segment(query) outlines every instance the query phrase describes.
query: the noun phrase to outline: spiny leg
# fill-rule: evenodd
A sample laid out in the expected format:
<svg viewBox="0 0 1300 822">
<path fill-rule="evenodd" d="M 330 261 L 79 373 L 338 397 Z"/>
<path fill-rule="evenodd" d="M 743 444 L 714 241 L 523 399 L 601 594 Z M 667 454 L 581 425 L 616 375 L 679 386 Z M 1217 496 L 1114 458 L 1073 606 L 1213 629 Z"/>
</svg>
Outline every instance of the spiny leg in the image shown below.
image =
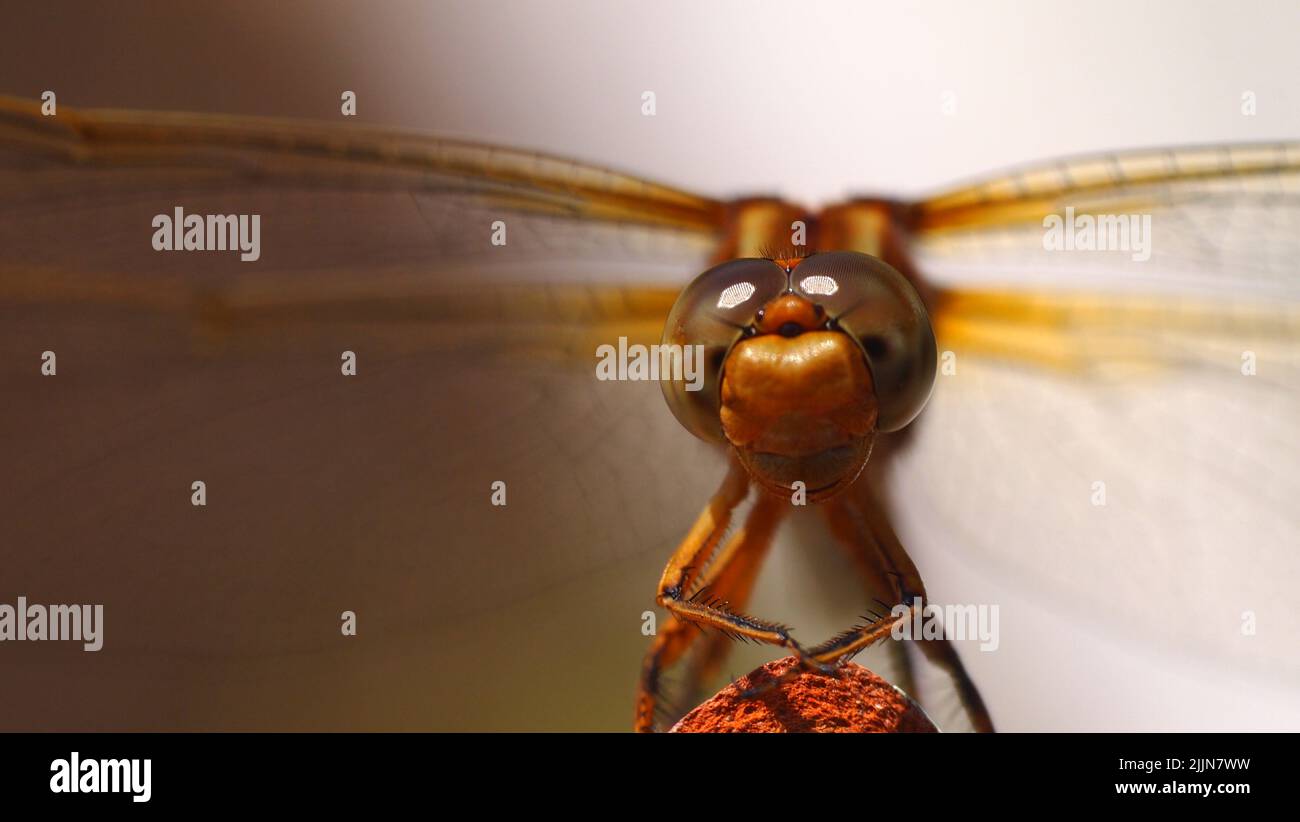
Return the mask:
<svg viewBox="0 0 1300 822">
<path fill-rule="evenodd" d="M 885 509 L 864 477 L 844 494 L 828 502 L 825 510 L 833 533 L 853 551 L 860 552 L 863 566 L 876 568 L 894 579 L 896 592 L 900 600 L 909 606 L 903 618 L 911 619 L 911 602 L 915 597 L 927 603 L 924 581 L 890 525 Z M 974 728 L 980 732 L 993 732 L 993 724 L 980 694 L 951 643 L 946 637 L 936 640 L 914 639 L 928 659 L 947 673 L 956 687 L 964 709 Z M 810 652 L 820 659 L 827 654 L 848 651 L 854 653 L 883 637 L 862 641 L 879 630 L 882 623 L 869 623 L 846 632 Z M 886 620 L 885 636 L 896 620 Z"/>
<path fill-rule="evenodd" d="M 833 502 L 822 509 L 835 540 L 845 551 L 862 581 L 868 596 L 883 596 L 908 605 L 902 594 L 899 577 L 891 573 L 869 531 L 864 526 L 860 517 L 853 516 L 847 508 Z M 894 682 L 907 693 L 915 698 L 919 693 L 914 662 L 908 643 L 897 642 L 888 644 L 891 657 L 898 666 Z M 880 600 L 874 599 L 887 612 L 891 608 Z M 864 476 L 859 482 L 867 481 Z M 850 488 L 846 493 L 854 492 Z"/>
<path fill-rule="evenodd" d="M 747 496 L 749 480 L 744 468 L 733 457 L 727 477 L 666 566 L 656 599 L 674 617 L 656 639 L 643 663 L 634 728 L 639 731 L 652 731 L 661 673 L 687 650 L 699 629 L 710 627 L 733 639 L 743 639 L 789 648 L 810 667 L 829 670 L 810 659 L 802 647 L 791 638 L 786 626 L 737 613 L 712 587 L 740 555 L 756 544 L 744 531 L 728 544 L 722 555 L 709 562 L 730 521 L 734 509 Z M 746 525 L 753 523 L 755 536 L 775 529 L 775 507 L 770 503 L 759 502 L 751 513 Z M 743 585 L 747 572 L 737 570 L 726 582 L 728 587 Z M 770 532 L 759 541 L 770 540 Z M 756 563 L 751 572 L 758 572 Z"/>
<path fill-rule="evenodd" d="M 691 584 L 701 568 L 725 533 L 735 509 L 747 496 L 749 489 L 749 476 L 733 456 L 726 477 L 675 552 L 664 571 L 664 580 L 675 574 L 683 587 Z M 658 632 L 652 646 L 643 659 L 633 728 L 639 732 L 653 732 L 659 696 L 661 672 L 676 661 L 687 649 L 700 631 L 687 621 L 670 618 Z M 719 563 L 714 563 L 715 573 Z"/>
<path fill-rule="evenodd" d="M 764 493 L 759 495 L 742 528 L 730 537 L 715 565 L 716 575 L 706 583 L 709 596 L 726 604 L 727 609 L 732 612 L 745 610 L 762 564 L 766 557 L 778 527 L 790 508 L 789 502 L 783 498 Z M 685 702 L 693 705 L 700 696 L 704 685 L 713 680 L 732 646 L 733 638 L 715 631 L 701 638 L 702 645 L 690 661 L 683 690 Z"/>
</svg>

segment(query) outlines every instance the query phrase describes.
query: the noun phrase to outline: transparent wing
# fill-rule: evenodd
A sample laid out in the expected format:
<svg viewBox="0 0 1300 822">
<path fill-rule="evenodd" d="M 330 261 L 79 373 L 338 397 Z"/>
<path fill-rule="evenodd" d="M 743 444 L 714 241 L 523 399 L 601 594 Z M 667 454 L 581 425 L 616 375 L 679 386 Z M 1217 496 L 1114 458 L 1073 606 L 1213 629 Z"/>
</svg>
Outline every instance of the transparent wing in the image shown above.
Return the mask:
<svg viewBox="0 0 1300 822">
<path fill-rule="evenodd" d="M 1299 241 L 1294 232 L 1300 201 L 1300 142 L 1131 152 L 1063 161 L 1037 166 L 938 195 L 913 206 L 909 218 L 914 234 L 913 251 L 931 281 L 968 289 L 986 283 L 1057 290 L 1074 285 L 1090 290 L 1130 290 L 1227 295 L 1235 299 L 1280 296 L 1296 299 L 1300 293 L 1293 262 Z M 1114 250 L 1049 250 L 1048 215 L 1065 216 L 1070 209 L 1081 234 L 1086 218 L 1100 226 L 1094 234 L 1106 236 Z M 1124 225 L 1108 218 L 1132 215 L 1149 218 L 1150 236 L 1145 249 Z"/>
<path fill-rule="evenodd" d="M 39 114 L 27 104 L 5 99 L 0 110 L 0 344 L 2 357 L 0 540 L 7 546 L 3 596 L 105 605 L 106 637 L 93 681 L 68 677 L 84 668 L 24 646 L 12 680 L 24 707 L 0 719 L 5 727 L 305 727 L 380 728 L 627 728 L 653 579 L 722 470 L 678 471 L 709 459 L 664 409 L 657 384 L 593 380 L 595 344 L 657 337 L 678 285 L 706 267 L 722 214 L 712 201 L 579 164 L 489 147 L 355 129 L 229 118 L 106 112 Z M 230 251 L 155 252 L 151 219 L 177 208 L 188 214 L 260 214 L 260 259 L 247 263 Z M 344 611 L 356 613 L 357 637 L 339 634 Z M 56 352 L 57 376 L 39 373 L 44 351 Z M 206 482 L 207 506 L 190 504 L 195 481 Z M 505 482 L 506 506 L 492 505 L 493 482 Z M 342 356 L 357 356 L 357 376 L 341 375 Z M 496 220 L 505 225 L 505 246 L 491 244 Z"/>
<path fill-rule="evenodd" d="M 1290 727 L 1300 725 L 1294 695 L 1300 683 L 1300 618 L 1292 604 L 1300 569 L 1300 516 L 1293 502 L 1300 490 L 1300 277 L 1295 256 L 1300 229 L 1300 147 L 1281 145 L 1132 153 L 1041 166 L 941 195 L 914 206 L 911 245 L 922 273 L 939 287 L 934 314 L 942 352 L 951 356 L 911 445 L 893 468 L 903 526 L 948 599 L 1003 603 L 1001 653 L 967 655 L 1004 728 L 1075 728 Z M 1044 219 L 1069 209 L 1080 216 L 1150 215 L 1149 259 L 1133 250 L 1048 250 Z"/>
</svg>

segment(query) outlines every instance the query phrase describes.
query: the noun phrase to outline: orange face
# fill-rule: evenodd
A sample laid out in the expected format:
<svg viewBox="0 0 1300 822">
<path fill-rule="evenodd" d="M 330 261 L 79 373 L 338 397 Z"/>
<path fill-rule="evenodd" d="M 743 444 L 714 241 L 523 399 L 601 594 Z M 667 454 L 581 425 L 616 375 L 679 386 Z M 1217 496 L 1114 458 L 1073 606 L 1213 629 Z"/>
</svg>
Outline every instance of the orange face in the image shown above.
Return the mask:
<svg viewBox="0 0 1300 822">
<path fill-rule="evenodd" d="M 800 295 L 782 294 L 760 309 L 755 327 L 759 333 L 736 343 L 724 364 L 720 416 L 724 433 L 753 477 L 766 488 L 785 494 L 800 481 L 811 500 L 831 495 L 856 479 L 870 455 L 877 419 L 873 381 L 862 349 L 844 332 L 826 329 L 825 310 Z"/>
<path fill-rule="evenodd" d="M 740 259 L 709 269 L 684 290 L 670 314 L 662 342 L 673 345 L 698 345 L 707 370 L 701 390 L 690 393 L 681 382 L 664 382 L 665 397 L 680 422 L 699 437 L 731 446 L 752 477 L 762 486 L 780 495 L 801 488 L 810 500 L 829 497 L 856 480 L 870 456 L 876 432 L 898 430 L 915 417 L 928 398 L 936 372 L 935 341 L 926 310 L 915 291 L 902 275 L 875 257 L 851 252 L 832 252 L 796 260 Z"/>
</svg>

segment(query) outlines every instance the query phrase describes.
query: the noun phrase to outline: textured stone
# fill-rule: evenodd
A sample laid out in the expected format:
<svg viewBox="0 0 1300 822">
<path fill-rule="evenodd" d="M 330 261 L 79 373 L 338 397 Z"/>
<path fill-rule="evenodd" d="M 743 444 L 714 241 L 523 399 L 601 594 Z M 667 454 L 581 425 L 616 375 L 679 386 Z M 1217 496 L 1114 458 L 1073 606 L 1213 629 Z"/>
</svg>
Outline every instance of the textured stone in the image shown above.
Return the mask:
<svg viewBox="0 0 1300 822">
<path fill-rule="evenodd" d="M 770 686 L 779 677 L 797 666 L 797 660 L 792 656 L 765 664 L 727 687 L 685 716 L 672 728 L 672 732 L 773 732 L 777 733 L 826 732 L 852 733 L 933 732 L 937 730 L 923 711 L 903 693 L 886 681 L 859 665 L 848 663 L 834 676 L 802 671 L 776 686 Z M 746 698 L 742 693 L 757 686 L 765 689 Z"/>
</svg>

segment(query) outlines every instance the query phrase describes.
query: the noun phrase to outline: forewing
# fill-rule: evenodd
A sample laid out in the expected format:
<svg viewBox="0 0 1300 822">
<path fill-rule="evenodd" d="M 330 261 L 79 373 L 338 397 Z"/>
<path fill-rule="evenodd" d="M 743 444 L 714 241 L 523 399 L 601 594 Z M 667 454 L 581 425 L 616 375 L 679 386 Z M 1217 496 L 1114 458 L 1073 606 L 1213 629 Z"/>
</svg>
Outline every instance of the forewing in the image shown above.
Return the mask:
<svg viewBox="0 0 1300 822">
<path fill-rule="evenodd" d="M 970 655 L 1007 727 L 1183 727 L 1193 714 L 1207 727 L 1263 727 L 1300 722 L 1284 695 L 1300 682 L 1294 649 L 1300 627 L 1293 601 L 1300 570 L 1296 420 L 1300 394 L 1300 147 L 1273 145 L 1133 153 L 1044 165 L 942 195 L 913 207 L 911 247 L 924 278 L 940 288 L 933 307 L 942 363 L 937 387 L 910 446 L 895 468 L 903 526 L 949 599 L 1003 598 L 1002 654 Z M 1053 250 L 1045 246 L 1048 215 L 1065 215 L 1069 207 L 1075 216 L 1150 215 L 1150 258 L 1135 250 Z M 1213 712 L 1197 700 L 1221 700 L 1225 681 L 1264 689 Z M 1111 686 L 1105 700 L 1081 696 L 1062 712 L 1061 693 L 1088 694 L 1088 682 Z M 1071 625 L 1070 636 L 1041 631 L 1034 623 Z"/>
<path fill-rule="evenodd" d="M 0 107 L 0 340 L 5 391 L 0 411 L 5 600 L 103 603 L 107 630 L 94 681 L 73 678 L 83 662 L 29 650 L 12 669 L 17 709 L 0 720 L 6 727 L 151 728 L 622 728 L 629 722 L 643 623 L 659 565 L 716 480 L 698 442 L 677 427 L 653 382 L 598 382 L 594 373 L 596 344 L 656 341 L 677 288 L 707 265 L 722 216 L 717 203 L 615 173 L 527 153 L 373 130 L 235 118 L 65 110 L 44 119 L 29 105 L 7 99 Z M 243 263 L 236 251 L 156 251 L 152 219 L 178 208 L 186 214 L 260 214 L 260 258 Z M 40 374 L 44 351 L 56 352 L 57 376 Z M 190 504 L 195 481 L 206 483 L 206 506 Z M 342 636 L 344 611 L 356 615 L 357 636 Z M 357 376 L 341 374 L 345 352 L 356 353 Z M 504 483 L 505 506 L 492 504 L 496 482 Z"/>
</svg>

